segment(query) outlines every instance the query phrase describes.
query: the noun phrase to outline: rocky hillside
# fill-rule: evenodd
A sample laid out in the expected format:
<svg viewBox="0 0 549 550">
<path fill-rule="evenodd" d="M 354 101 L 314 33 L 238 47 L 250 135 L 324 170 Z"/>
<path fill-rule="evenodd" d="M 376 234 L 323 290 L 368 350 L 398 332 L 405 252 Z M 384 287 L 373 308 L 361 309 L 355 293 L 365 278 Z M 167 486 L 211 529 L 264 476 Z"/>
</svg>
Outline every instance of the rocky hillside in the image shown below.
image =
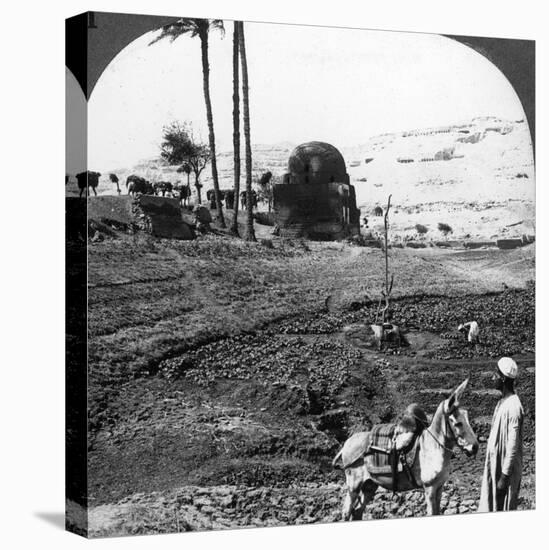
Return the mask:
<svg viewBox="0 0 549 550">
<path fill-rule="evenodd" d="M 424 225 L 428 230 L 423 239 L 439 239 L 438 223 L 450 224 L 455 238 L 467 237 L 488 239 L 534 234 L 535 196 L 535 174 L 529 130 L 525 120 L 510 121 L 491 117 L 479 117 L 465 123 L 433 128 L 407 130 L 373 137 L 361 145 L 340 149 L 346 161 L 348 173 L 356 189 L 358 204 L 363 214 L 370 218 L 369 227 L 375 231 L 381 228 L 381 221 L 369 216 L 376 205 L 384 206 L 390 193 L 394 207 L 391 218 L 393 234 L 402 238 L 418 237 L 416 224 Z M 269 169 L 278 179 L 285 173 L 289 156 L 295 144 L 286 142 L 273 145 L 254 145 L 253 150 L 253 169 L 256 176 Z M 154 181 L 166 180 L 174 182 L 187 178 L 159 160 L 145 160 L 129 169 L 114 170 L 123 182 L 129 174 L 135 173 Z M 221 188 L 231 188 L 233 184 L 232 150 L 219 153 L 218 164 Z M 100 183 L 99 194 L 114 194 L 115 189 L 105 170 Z M 204 189 L 211 188 L 211 174 L 205 171 L 203 178 Z"/>
<path fill-rule="evenodd" d="M 363 145 L 343 150 L 351 179 L 356 187 L 359 204 L 366 213 L 372 205 L 384 205 L 389 194 L 393 195 L 394 208 L 392 219 L 394 229 L 405 234 L 413 234 L 418 223 L 428 227 L 427 237 L 431 236 L 440 222 L 450 224 L 456 237 L 466 236 L 486 238 L 534 233 L 535 177 L 532 151 L 528 126 L 525 121 L 507 121 L 491 117 L 482 117 L 463 124 L 376 136 Z"/>
</svg>

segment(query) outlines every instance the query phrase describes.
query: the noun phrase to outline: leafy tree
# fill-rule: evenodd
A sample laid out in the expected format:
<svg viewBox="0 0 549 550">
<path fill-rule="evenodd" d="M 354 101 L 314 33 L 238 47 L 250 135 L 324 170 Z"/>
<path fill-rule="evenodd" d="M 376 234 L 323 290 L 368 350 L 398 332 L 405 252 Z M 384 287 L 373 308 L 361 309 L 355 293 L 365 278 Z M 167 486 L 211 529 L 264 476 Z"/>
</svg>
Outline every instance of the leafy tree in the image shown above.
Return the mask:
<svg viewBox="0 0 549 550">
<path fill-rule="evenodd" d="M 186 196 L 187 194 L 187 199 L 190 199 L 191 195 L 190 182 L 190 175 L 192 171 L 192 169 L 190 165 L 186 162 L 180 166 L 177 170 L 177 173 L 185 173 L 187 177 L 187 181 L 186 186 L 187 191 Z M 186 200 L 185 203 L 186 205 Z"/>
<path fill-rule="evenodd" d="M 272 172 L 268 171 L 262 174 L 258 179 L 258 191 L 259 199 L 264 202 L 267 202 L 268 206 L 268 210 L 270 213 L 272 208 L 273 194 L 273 176 Z"/>
<path fill-rule="evenodd" d="M 419 235 L 423 235 L 427 233 L 428 232 L 428 228 L 424 225 L 418 223 L 418 224 L 415 225 L 415 228 L 417 232 Z"/>
<path fill-rule="evenodd" d="M 186 162 L 180 166 L 177 170 L 178 173 L 185 173 L 187 176 L 187 187 L 190 192 L 190 174 L 192 170 L 190 165 Z"/>
<path fill-rule="evenodd" d="M 161 157 L 171 165 L 182 165 L 180 170 L 188 174 L 192 171 L 195 177 L 195 185 L 197 192 L 197 199 L 199 204 L 201 204 L 201 190 L 200 175 L 212 157 L 209 147 L 195 138 L 191 124 L 186 122 L 182 124 L 176 121 L 163 128 L 163 140 L 161 144 Z"/>
<path fill-rule="evenodd" d="M 188 35 L 193 38 L 198 36 L 200 40 L 203 78 L 203 90 L 206 107 L 207 120 L 209 137 L 209 159 L 212 165 L 212 177 L 219 219 L 221 227 L 225 227 L 225 224 L 220 194 L 216 158 L 215 135 L 214 128 L 212 107 L 210 95 L 209 82 L 210 67 L 209 66 L 208 43 L 209 34 L 211 30 L 219 30 L 224 35 L 224 26 L 222 20 L 197 19 L 189 18 L 182 18 L 175 22 L 164 26 L 160 35 L 150 43 L 150 45 L 167 38 L 172 42 L 180 36 Z"/>
<path fill-rule="evenodd" d="M 268 185 L 271 181 L 273 175 L 272 172 L 268 171 L 263 173 L 260 177 L 258 181 L 259 186 L 264 186 Z"/>
</svg>

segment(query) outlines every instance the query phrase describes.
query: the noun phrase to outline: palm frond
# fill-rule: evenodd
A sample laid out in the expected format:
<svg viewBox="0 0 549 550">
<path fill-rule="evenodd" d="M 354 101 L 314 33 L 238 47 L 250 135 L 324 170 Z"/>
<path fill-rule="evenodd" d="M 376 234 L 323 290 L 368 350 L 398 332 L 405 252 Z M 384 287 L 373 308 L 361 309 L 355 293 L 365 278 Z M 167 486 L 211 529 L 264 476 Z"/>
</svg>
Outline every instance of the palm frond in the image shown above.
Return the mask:
<svg viewBox="0 0 549 550">
<path fill-rule="evenodd" d="M 224 24 L 223 20 L 210 20 L 209 22 L 209 26 L 210 30 L 219 30 L 224 38 L 225 32 Z"/>
<path fill-rule="evenodd" d="M 224 36 L 225 28 L 222 20 L 214 20 L 191 18 L 182 18 L 177 21 L 164 26 L 161 29 L 161 33 L 149 43 L 149 46 L 164 39 L 168 39 L 172 42 L 181 36 L 188 35 L 192 38 L 202 35 L 206 37 L 210 29 L 219 30 Z"/>
</svg>

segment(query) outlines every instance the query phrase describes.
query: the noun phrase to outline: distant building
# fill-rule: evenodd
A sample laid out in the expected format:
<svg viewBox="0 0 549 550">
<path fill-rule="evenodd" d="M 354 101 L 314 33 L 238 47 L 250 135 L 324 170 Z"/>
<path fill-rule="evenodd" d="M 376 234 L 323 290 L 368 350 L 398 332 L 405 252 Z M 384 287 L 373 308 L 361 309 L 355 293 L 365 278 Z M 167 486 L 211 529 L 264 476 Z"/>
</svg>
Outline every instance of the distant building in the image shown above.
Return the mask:
<svg viewBox="0 0 549 550">
<path fill-rule="evenodd" d="M 281 236 L 306 238 L 313 240 L 337 240 L 360 233 L 360 211 L 356 206 L 355 188 L 350 184 L 345 162 L 340 152 L 330 144 L 321 142 L 310 142 L 298 146 L 291 154 L 288 161 L 288 173 L 284 174 L 283 183 L 273 186 L 273 195 L 275 222 L 279 228 Z"/>
</svg>

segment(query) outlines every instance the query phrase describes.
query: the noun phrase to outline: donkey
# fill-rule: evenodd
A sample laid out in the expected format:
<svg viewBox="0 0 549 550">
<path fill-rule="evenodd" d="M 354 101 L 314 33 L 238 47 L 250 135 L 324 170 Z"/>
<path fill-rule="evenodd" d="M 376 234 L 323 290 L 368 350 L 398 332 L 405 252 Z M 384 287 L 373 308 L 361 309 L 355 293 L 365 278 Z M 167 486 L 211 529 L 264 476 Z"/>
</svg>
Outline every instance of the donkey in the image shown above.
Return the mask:
<svg viewBox="0 0 549 550">
<path fill-rule="evenodd" d="M 410 468 L 411 477 L 404 472 L 398 472 L 397 490 L 401 492 L 423 487 L 425 494 L 427 511 L 428 515 L 439 515 L 443 487 L 450 474 L 450 460 L 456 445 L 464 450 L 467 456 L 475 456 L 479 447 L 477 439 L 469 423 L 467 411 L 459 407 L 460 400 L 469 380 L 465 379 L 448 398 L 440 403 L 429 426 L 420 435 L 417 442 L 418 446 L 414 461 Z M 371 432 L 359 432 L 350 437 L 333 460 L 333 466 L 341 457 L 345 472 L 347 489 L 343 504 L 342 513 L 344 521 L 362 519 L 365 507 L 373 498 L 379 486 L 393 491 L 393 480 L 391 475 L 373 475 L 368 471 L 365 456 L 369 451 Z"/>
</svg>

